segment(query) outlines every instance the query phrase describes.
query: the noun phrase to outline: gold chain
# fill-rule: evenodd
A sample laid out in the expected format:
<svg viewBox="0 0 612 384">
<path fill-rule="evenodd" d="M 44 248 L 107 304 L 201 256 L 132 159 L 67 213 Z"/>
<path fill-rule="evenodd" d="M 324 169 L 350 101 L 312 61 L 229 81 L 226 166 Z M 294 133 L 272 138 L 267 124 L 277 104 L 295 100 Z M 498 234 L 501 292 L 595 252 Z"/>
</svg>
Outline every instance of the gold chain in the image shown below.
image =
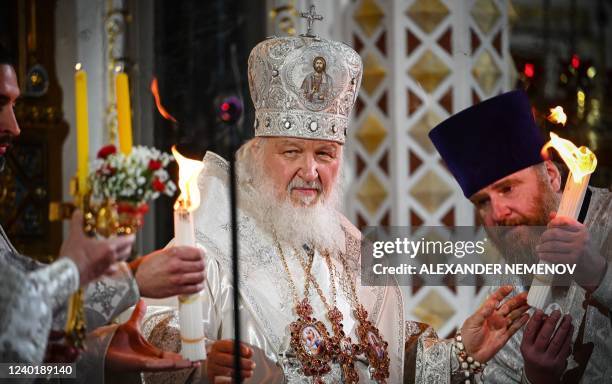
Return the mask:
<svg viewBox="0 0 612 384">
<path fill-rule="evenodd" d="M 333 306 L 336 306 L 337 290 L 334 275 L 337 276 L 341 286 L 354 308 L 357 308 L 360 304 L 357 298 L 356 286 L 351 272 L 348 266 L 348 263 L 341 251 L 339 256 L 346 276 L 342 278 L 333 265 L 329 253 L 326 251 L 324 256 L 330 273 L 333 303 Z M 324 305 L 328 311 L 332 308 L 327 301 L 320 286 L 311 274 L 311 270 L 314 258 L 314 253 L 308 266 L 298 255 L 298 251 L 294 249 L 299 262 L 306 274 L 306 278 L 304 292 L 305 297 L 308 298 L 308 285 L 311 281 Z M 295 284 L 282 248 L 277 238 L 275 230 L 273 231 L 274 239 L 278 250 L 281 257 L 281 261 L 288 277 L 290 287 L 296 304 L 300 302 L 297 288 Z M 349 283 L 349 288 L 346 283 L 347 279 Z"/>
<path fill-rule="evenodd" d="M 296 306 L 300 302 L 297 289 L 295 285 L 290 271 L 283 251 L 281 246 L 278 240 L 277 241 L 276 233 L 277 232 L 273 231 L 274 239 L 278 249 L 281 257 L 281 261 L 287 274 L 289 282 L 290 287 L 294 298 L 294 302 Z"/>
<path fill-rule="evenodd" d="M 328 267 L 330 272 L 330 276 L 332 292 L 332 302 L 333 306 L 330 306 L 325 297 L 320 286 L 311 273 L 309 268 L 305 264 L 302 259 L 298 257 L 300 263 L 306 274 L 307 281 L 309 280 L 315 288 L 323 303 L 327 310 L 329 311 L 336 306 L 336 300 L 337 292 L 335 282 L 334 274 L 334 270 L 329 259 L 329 253 L 326 253 L 325 256 Z"/>
<path fill-rule="evenodd" d="M 355 283 L 351 272 L 348 266 L 348 264 L 343 254 L 340 251 L 339 256 L 342 263 L 345 274 L 345 278 L 341 278 L 338 274 L 342 289 L 349 298 L 354 308 L 357 308 L 360 304 L 357 298 L 357 293 Z M 350 287 L 347 288 L 346 280 L 348 280 Z"/>
<path fill-rule="evenodd" d="M 309 261 L 307 271 L 307 275 L 310 275 L 314 260 L 314 251 L 309 252 L 307 251 L 306 253 L 309 259 Z M 304 294 L 305 298 L 309 296 L 310 283 L 310 279 L 307 279 L 305 283 Z M 297 250 L 293 249 L 297 256 L 298 253 Z"/>
<path fill-rule="evenodd" d="M 324 295 L 320 286 L 313 276 L 311 270 L 314 259 L 314 251 L 313 253 L 309 265 L 306 265 L 305 261 L 298 256 L 298 252 L 294 249 L 296 256 L 306 275 L 305 280 L 304 294 L 306 299 L 308 296 L 309 283 L 312 283 L 321 299 L 321 300 L 328 311 L 332 309 Z M 288 277 L 289 283 L 296 305 L 299 303 L 299 299 L 297 287 L 296 287 L 281 245 L 277 238 L 275 230 L 273 231 L 274 239 L 278 250 L 281 257 L 281 261 Z M 336 305 L 336 301 L 337 291 L 335 283 L 334 272 L 335 268 L 331 264 L 329 253 L 325 253 L 326 261 L 330 270 L 330 275 L 332 291 L 332 301 L 334 308 Z"/>
</svg>

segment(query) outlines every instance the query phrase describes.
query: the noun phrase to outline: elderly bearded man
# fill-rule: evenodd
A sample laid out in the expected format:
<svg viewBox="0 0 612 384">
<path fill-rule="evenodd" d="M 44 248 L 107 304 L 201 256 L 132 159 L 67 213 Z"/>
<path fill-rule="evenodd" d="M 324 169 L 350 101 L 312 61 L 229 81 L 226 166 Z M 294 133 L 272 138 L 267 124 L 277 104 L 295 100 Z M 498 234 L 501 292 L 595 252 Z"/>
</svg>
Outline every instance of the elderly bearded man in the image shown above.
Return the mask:
<svg viewBox="0 0 612 384">
<path fill-rule="evenodd" d="M 493 98 L 463 111 L 446 120 L 430 132 L 430 138 L 460 185 L 466 197 L 472 201 L 482 222 L 489 230 L 497 226 L 516 226 L 509 235 L 516 246 L 509 248 L 504 236 L 499 238 L 503 249 L 511 249 L 513 254 L 503 255 L 511 261 L 535 263 L 540 259 L 553 263 L 576 264 L 576 272 L 570 287 L 554 287 L 553 298 L 566 314 L 561 320 L 561 312 L 556 310 L 548 317 L 538 310 L 524 329 L 516 334 L 486 368 L 484 376 L 487 382 L 498 383 L 579 383 L 612 382 L 612 367 L 609 360 L 612 355 L 612 329 L 609 312 L 612 307 L 612 268 L 606 263 L 612 256 L 612 193 L 604 189 L 589 187 L 578 220 L 554 215 L 561 198 L 561 179 L 559 170 L 553 162 L 541 158 L 540 151 L 544 143 L 533 117 L 527 96 L 523 91 L 514 91 Z M 548 226 L 541 237 L 527 226 Z M 523 290 L 522 281 L 515 277 L 517 293 Z M 573 346 L 572 359 L 567 360 Z M 560 327 L 553 333 L 558 322 Z"/>
<path fill-rule="evenodd" d="M 463 326 L 463 344 L 458 344 L 470 357 L 462 370 L 450 341 L 439 340 L 423 325 L 405 321 L 402 297 L 396 283 L 390 279 L 387 286 L 366 287 L 360 284 L 360 233 L 338 210 L 342 198 L 341 181 L 343 151 L 349 115 L 358 91 L 362 69 L 361 61 L 357 53 L 343 43 L 304 36 L 269 39 L 254 47 L 249 59 L 249 84 L 256 111 L 255 138 L 243 145 L 237 153 L 239 195 L 240 309 L 244 345 L 241 350 L 243 377 L 251 377 L 255 383 L 347 383 L 364 382 L 393 383 L 410 382 L 445 383 L 454 378 L 464 382 L 478 372 L 480 365 L 471 360 L 488 361 L 526 320 L 525 294 L 497 307 L 512 288 L 499 289 Z M 195 215 L 198 243 L 207 250 L 207 286 L 203 293 L 204 328 L 209 351 L 205 369 L 208 382 L 225 382 L 232 373 L 233 347 L 231 253 L 227 163 L 215 154 L 207 153 L 199 180 L 202 203 Z M 321 106 L 312 106 L 299 88 L 315 57 L 324 57 L 335 88 Z M 173 313 L 156 318 L 150 338 L 158 345 L 180 347 L 179 333 L 167 327 L 176 323 Z M 174 382 L 189 381 L 187 372 L 183 378 L 174 377 Z M 149 377 L 152 383 L 161 378 Z"/>
</svg>

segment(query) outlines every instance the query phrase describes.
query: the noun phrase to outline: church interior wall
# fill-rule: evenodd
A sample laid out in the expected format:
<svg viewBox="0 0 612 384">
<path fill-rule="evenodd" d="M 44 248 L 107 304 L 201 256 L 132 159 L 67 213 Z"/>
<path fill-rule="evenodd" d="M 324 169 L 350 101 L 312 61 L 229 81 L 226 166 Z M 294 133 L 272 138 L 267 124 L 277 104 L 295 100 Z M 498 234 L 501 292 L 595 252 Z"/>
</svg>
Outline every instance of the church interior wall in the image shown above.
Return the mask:
<svg viewBox="0 0 612 384">
<path fill-rule="evenodd" d="M 248 25 L 239 38 L 238 54 L 244 70 L 248 53 L 254 44 L 266 35 L 290 34 L 304 29 L 305 24 L 297 14 L 314 3 L 325 18 L 318 28 L 322 37 L 345 41 L 360 53 L 364 62 L 364 79 L 352 120 L 346 152 L 348 194 L 344 203 L 344 213 L 359 227 L 370 225 L 472 225 L 476 223 L 472 206 L 465 198 L 428 140 L 427 134 L 438 122 L 470 105 L 513 88 L 523 79 L 522 64 L 515 57 L 535 57 L 543 43 L 540 24 L 542 8 L 527 0 L 348 0 L 326 1 L 300 0 L 243 0 L 239 2 L 206 2 L 202 7 L 205 16 L 217 5 L 230 13 L 243 6 L 236 19 Z M 182 135 L 185 146 L 201 157 L 205 143 L 218 138 L 203 113 L 203 100 L 213 100 L 212 93 L 203 84 L 215 76 L 213 71 L 218 59 L 211 37 L 224 29 L 218 25 L 207 31 L 203 22 L 195 17 L 188 20 L 194 27 L 182 30 L 193 35 L 173 37 L 193 44 L 184 54 L 197 53 L 199 61 L 186 63 L 184 68 L 172 67 L 172 52 L 162 55 L 173 42 L 160 34 L 162 1 L 130 0 L 58 0 L 55 16 L 55 36 L 57 77 L 63 92 L 64 119 L 74 128 L 74 64 L 80 61 L 89 73 L 90 154 L 109 142 L 108 110 L 110 102 L 107 22 L 112 9 L 125 10 L 129 18 L 126 29 L 120 32 L 130 68 L 135 143 L 167 148 L 169 142 L 178 138 L 169 123 L 159 118 L 149 91 L 152 76 L 172 71 L 184 73 L 183 88 L 169 90 L 169 79 L 159 78 L 169 106 L 183 121 L 181 129 L 193 129 L 191 135 Z M 423 287 L 415 284 L 404 288 L 407 317 L 434 325 L 442 335 L 450 334 L 480 302 L 485 292 L 474 287 Z M 593 42 L 603 35 L 608 42 L 612 41 L 612 28 L 606 27 L 599 36 L 596 24 L 598 2 L 578 2 L 577 40 L 572 48 L 566 43 L 572 29 L 567 17 L 553 27 L 546 57 L 541 58 L 546 65 L 545 78 L 558 77 L 560 51 L 568 57 L 574 51 L 584 52 L 605 72 L 612 57 L 612 44 L 602 47 Z M 165 244 L 172 232 L 169 214 L 171 200 L 153 205 L 139 238 L 138 252 L 145 253 Z M 592 97 L 602 102 L 601 119 L 592 125 L 585 116 L 582 134 L 591 144 L 610 149 L 610 85 L 602 81 Z M 76 130 L 70 129 L 63 148 L 62 185 L 68 186 L 76 170 Z M 548 81 L 538 100 L 542 106 L 552 102 L 562 91 L 558 82 Z M 602 151 L 601 184 L 610 183 L 611 151 Z M 553 14 L 565 15 L 574 5 L 569 0 L 555 3 Z M 244 120 L 243 141 L 251 136 L 252 114 Z M 184 105 L 182 97 L 195 94 L 198 86 L 203 98 Z M 186 13 L 199 2 L 182 2 Z M 70 190 L 64 187 L 63 201 L 71 201 Z M 216 148 L 221 152 L 228 149 L 225 143 Z M 517 12 L 532 18 L 517 19 Z M 248 94 L 244 92 L 246 104 L 250 104 Z"/>
</svg>

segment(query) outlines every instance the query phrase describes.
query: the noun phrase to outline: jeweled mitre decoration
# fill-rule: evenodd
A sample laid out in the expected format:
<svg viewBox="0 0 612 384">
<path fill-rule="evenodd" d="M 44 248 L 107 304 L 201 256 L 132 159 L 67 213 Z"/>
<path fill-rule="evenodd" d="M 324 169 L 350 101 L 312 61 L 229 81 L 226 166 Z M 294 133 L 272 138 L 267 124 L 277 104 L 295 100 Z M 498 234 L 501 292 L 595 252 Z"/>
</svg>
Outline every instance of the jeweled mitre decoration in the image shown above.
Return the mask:
<svg viewBox="0 0 612 384">
<path fill-rule="evenodd" d="M 256 109 L 255 136 L 277 136 L 327 140 L 344 143 L 350 114 L 357 96 L 362 74 L 362 62 L 360 57 L 354 50 L 344 43 L 324 39 L 309 34 L 296 37 L 270 38 L 258 44 L 251 52 L 248 63 L 248 75 L 251 96 Z"/>
</svg>

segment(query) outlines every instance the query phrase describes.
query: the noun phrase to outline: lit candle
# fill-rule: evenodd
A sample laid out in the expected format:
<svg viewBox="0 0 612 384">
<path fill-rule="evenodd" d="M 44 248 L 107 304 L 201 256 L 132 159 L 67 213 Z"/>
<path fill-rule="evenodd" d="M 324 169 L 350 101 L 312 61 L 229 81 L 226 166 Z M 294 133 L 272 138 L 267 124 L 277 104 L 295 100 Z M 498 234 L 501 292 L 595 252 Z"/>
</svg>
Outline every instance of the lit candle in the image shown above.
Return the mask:
<svg viewBox="0 0 612 384">
<path fill-rule="evenodd" d="M 551 147 L 557 150 L 559 154 L 570 170 L 562 196 L 557 215 L 569 217 L 577 219 L 580 212 L 587 187 L 589 182 L 590 176 L 594 171 L 597 164 L 597 160 L 594 154 L 587 148 L 583 146 L 578 148 L 572 143 L 551 132 L 550 134 L 551 140 L 543 147 L 542 152 L 544 152 Z M 551 300 L 551 291 L 552 277 L 547 275 L 535 275 L 534 282 L 530 288 L 527 300 L 529 305 L 536 308 L 545 309 Z M 543 261 L 539 263 L 547 263 Z"/>
<path fill-rule="evenodd" d="M 185 158 L 173 147 L 172 152 L 179 166 L 179 177 L 178 184 L 181 192 L 174 206 L 174 223 L 175 235 L 174 244 L 178 246 L 196 246 L 195 237 L 193 213 L 199 206 L 200 200 L 197 178 L 203 167 L 203 162 Z M 186 360 L 195 361 L 206 359 L 201 298 L 200 292 L 196 294 L 179 296 L 179 320 L 182 349 L 181 354 Z"/>
<path fill-rule="evenodd" d="M 80 197 L 87 193 L 88 187 L 87 181 L 88 173 L 89 136 L 88 133 L 88 110 L 87 87 L 87 73 L 82 68 L 82 66 L 79 62 L 75 67 L 75 105 L 76 117 L 77 139 L 77 169 L 78 191 Z"/>
<path fill-rule="evenodd" d="M 124 72 L 117 72 L 115 82 L 116 87 L 115 92 L 116 92 L 117 112 L 118 125 L 119 147 L 121 152 L 126 155 L 130 155 L 132 148 L 132 135 L 131 112 L 129 87 L 127 74 Z"/>
</svg>

